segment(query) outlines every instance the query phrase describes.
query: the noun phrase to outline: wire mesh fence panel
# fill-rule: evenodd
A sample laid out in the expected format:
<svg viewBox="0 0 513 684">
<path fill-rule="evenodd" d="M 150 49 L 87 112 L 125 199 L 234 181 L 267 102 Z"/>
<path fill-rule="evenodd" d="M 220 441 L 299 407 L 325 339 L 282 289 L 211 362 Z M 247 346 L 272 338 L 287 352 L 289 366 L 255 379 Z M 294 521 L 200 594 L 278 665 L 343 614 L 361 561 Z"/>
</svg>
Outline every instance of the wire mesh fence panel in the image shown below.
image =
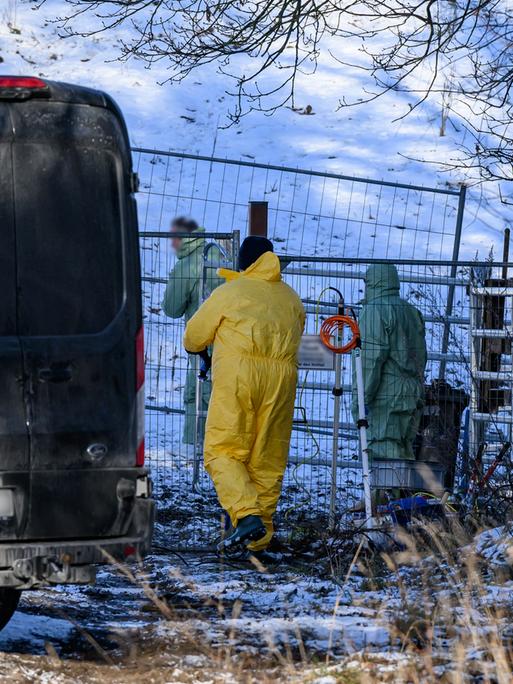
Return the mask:
<svg viewBox="0 0 513 684">
<path fill-rule="evenodd" d="M 201 464 L 202 430 L 210 386 L 196 382 L 196 367 L 181 347 L 184 325 L 203 297 L 216 285 L 215 269 L 203 270 L 204 261 L 232 265 L 238 246 L 238 235 L 231 233 L 247 226 L 248 201 L 266 199 L 269 203 L 269 233 L 282 260 L 283 278 L 300 294 L 307 312 L 306 333 L 317 334 L 324 318 L 337 312 L 339 289 L 345 304 L 359 316 L 365 287 L 364 277 L 372 261 L 389 259 L 398 266 L 401 296 L 421 312 L 425 320 L 428 357 L 425 375 L 424 406 L 415 451 L 419 458 L 430 461 L 442 460 L 440 471 L 452 475 L 456 453 L 462 453 L 460 422 L 471 388 L 469 281 L 470 264 L 440 260 L 457 252 L 463 203 L 461 193 L 390 184 L 325 174 L 136 149 L 134 159 L 142 184 L 138 199 L 141 238 L 147 366 L 147 445 L 159 510 L 159 530 L 174 546 L 210 546 L 219 532 L 220 509 L 209 477 Z M 290 455 L 277 516 L 281 531 L 298 531 L 306 521 L 324 526 L 329 519 L 334 483 L 337 520 L 362 499 L 361 460 L 352 406 L 353 382 L 350 354 L 341 356 L 342 405 L 337 442 L 334 449 L 334 370 L 300 369 Z M 167 233 L 171 219 L 181 215 L 192 216 L 208 232 L 192 237 L 177 233 L 172 240 Z M 384 464 L 373 478 L 388 483 L 405 481 L 401 463 Z M 205 253 L 206 245 L 214 243 L 215 247 Z"/>
<path fill-rule="evenodd" d="M 427 462 L 439 485 L 451 487 L 458 459 L 473 460 L 476 450 L 475 439 L 465 426 L 464 414 L 479 375 L 471 351 L 470 264 L 458 265 L 456 279 L 451 277 L 452 264 L 403 262 L 398 265 L 401 297 L 420 311 L 425 321 L 427 360 L 423 382 L 422 410 L 418 425 L 418 434 L 411 437 L 411 447 L 417 462 Z M 196 388 L 195 374 L 181 346 L 184 321 L 167 317 L 159 306 L 165 298 L 165 280 L 145 275 L 145 307 L 147 318 L 147 423 L 149 457 L 156 485 L 162 531 L 179 547 L 185 538 L 196 546 L 209 547 L 219 533 L 220 509 L 210 480 L 203 468 L 192 438 L 187 441 L 185 387 L 191 374 Z M 278 530 L 287 534 L 301 534 L 305 525 L 320 525 L 319 530 L 325 529 L 329 518 L 334 464 L 336 489 L 336 521 L 347 520 L 348 511 L 360 503 L 362 496 L 361 458 L 354 416 L 354 388 L 351 355 L 342 355 L 342 388 L 340 426 L 334 451 L 334 370 L 300 369 L 290 453 L 277 515 Z M 308 257 L 288 257 L 283 264 L 283 279 L 301 295 L 307 312 L 306 333 L 317 335 L 324 319 L 338 311 L 339 295 L 335 288 L 343 295 L 345 309 L 360 318 L 365 285 L 362 279 L 371 263 L 362 261 L 314 262 Z M 385 488 L 434 489 L 420 470 L 412 474 L 396 453 L 390 459 L 374 458 L 373 481 Z M 489 463 L 511 432 L 511 418 L 501 423 L 503 415 L 511 416 L 511 395 L 504 392 L 501 408 L 481 423 L 489 448 L 487 456 Z M 450 287 L 455 287 L 455 305 L 451 319 L 449 350 L 444 355 L 442 348 L 447 292 Z M 170 252 L 169 238 L 141 237 L 151 255 L 158 243 L 161 254 Z M 501 374 L 511 373 L 510 356 L 502 355 Z M 446 359 L 445 377 L 440 379 L 440 360 Z M 503 325 L 510 325 L 511 313 L 507 306 Z M 196 483 L 194 476 L 195 462 L 200 466 Z M 396 387 L 390 402 L 402 392 Z M 406 357 L 409 350 L 398 348 Z M 196 406 L 191 411 L 194 421 Z M 373 418 L 371 405 L 369 421 Z"/>
<path fill-rule="evenodd" d="M 252 200 L 267 201 L 269 213 L 269 238 L 273 240 L 277 251 L 288 254 L 330 255 L 339 257 L 425 259 L 453 258 L 461 229 L 464 189 L 432 188 L 297 169 L 258 164 L 250 161 L 236 161 L 136 148 L 134 152 L 134 164 L 141 181 L 138 199 L 141 223 L 147 230 L 167 227 L 170 217 L 184 214 L 192 216 L 210 231 L 243 230 L 247 223 L 248 202 Z"/>
<path fill-rule="evenodd" d="M 458 268 L 456 278 L 451 277 L 453 264 L 429 264 L 421 262 L 404 262 L 398 265 L 402 302 L 391 303 L 382 298 L 367 303 L 367 314 L 376 326 L 381 325 L 383 316 L 393 316 L 396 325 L 397 310 L 393 307 L 416 308 L 425 320 L 425 338 L 427 353 L 426 371 L 414 379 L 415 392 L 402 378 L 410 373 L 409 364 L 413 350 L 400 335 L 388 345 L 395 345 L 393 365 L 384 367 L 380 354 L 390 355 L 385 337 L 394 331 L 382 330 L 383 340 L 365 338 L 372 326 L 362 330 L 362 355 L 369 354 L 369 344 L 376 346 L 369 358 L 376 367 L 364 363 L 364 375 L 374 371 L 374 381 L 381 388 L 368 408 L 373 462 L 375 470 L 382 459 L 380 478 L 390 487 L 400 488 L 407 474 L 403 473 L 402 459 L 412 457 L 440 465 L 432 467 L 441 479 L 444 472 L 451 479 L 459 446 L 461 416 L 468 402 L 470 388 L 468 271 L 467 267 Z M 300 370 L 295 424 L 291 448 L 291 457 L 285 481 L 282 510 L 290 521 L 294 509 L 299 517 L 328 518 L 333 463 L 336 462 L 337 514 L 338 518 L 362 500 L 361 458 L 355 421 L 355 390 L 351 354 L 342 355 L 342 395 L 339 433 L 335 451 L 333 442 L 334 404 L 334 371 Z M 306 257 L 288 261 L 282 276 L 302 296 L 307 312 L 307 333 L 318 333 L 323 319 L 337 313 L 339 293 L 329 288 L 337 288 L 343 298 L 346 311 L 361 317 L 365 286 L 363 279 L 371 263 L 359 260 L 351 262 L 333 259 L 325 263 Z M 452 315 L 448 351 L 442 352 L 447 296 L 450 287 L 455 287 L 455 302 Z M 380 411 L 390 433 L 383 442 L 385 453 L 378 451 L 379 441 L 372 443 L 372 431 Z M 418 427 L 411 436 L 408 455 L 399 444 L 400 438 L 406 437 L 406 428 L 392 424 L 398 419 L 413 420 Z M 440 362 L 443 358 L 447 362 L 444 379 L 440 378 Z M 373 480 L 379 480 L 377 471 Z"/>
</svg>

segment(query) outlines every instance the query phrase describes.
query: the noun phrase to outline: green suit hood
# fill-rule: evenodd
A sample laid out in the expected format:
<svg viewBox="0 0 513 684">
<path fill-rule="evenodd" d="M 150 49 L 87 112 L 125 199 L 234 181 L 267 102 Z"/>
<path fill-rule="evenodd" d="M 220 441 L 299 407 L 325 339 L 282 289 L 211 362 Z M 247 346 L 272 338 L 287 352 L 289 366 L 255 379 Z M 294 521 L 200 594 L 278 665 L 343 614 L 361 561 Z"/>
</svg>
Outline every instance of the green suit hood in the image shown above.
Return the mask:
<svg viewBox="0 0 513 684">
<path fill-rule="evenodd" d="M 204 238 L 201 234 L 205 232 L 205 228 L 199 227 L 192 234 L 191 232 L 191 237 L 185 238 L 182 239 L 182 243 L 177 251 L 177 258 L 182 259 L 188 256 L 198 249 L 204 245 Z"/>
<path fill-rule="evenodd" d="M 366 273 L 365 280 L 366 287 L 365 290 L 365 303 L 378 298 L 390 296 L 399 296 L 400 282 L 396 267 L 392 264 L 384 264 L 374 264 L 369 267 Z"/>
<path fill-rule="evenodd" d="M 198 309 L 201 298 L 201 284 L 204 262 L 204 250 L 206 242 L 203 228 L 199 228 L 188 237 L 183 238 L 177 253 L 177 260 L 169 276 L 162 303 L 162 308 L 165 314 L 172 318 L 179 318 L 184 316 L 186 323 Z M 213 268 L 208 268 L 205 275 L 206 279 L 206 295 L 223 282 L 217 275 Z M 216 245 L 209 253 L 212 260 L 221 260 L 223 256 Z"/>
</svg>

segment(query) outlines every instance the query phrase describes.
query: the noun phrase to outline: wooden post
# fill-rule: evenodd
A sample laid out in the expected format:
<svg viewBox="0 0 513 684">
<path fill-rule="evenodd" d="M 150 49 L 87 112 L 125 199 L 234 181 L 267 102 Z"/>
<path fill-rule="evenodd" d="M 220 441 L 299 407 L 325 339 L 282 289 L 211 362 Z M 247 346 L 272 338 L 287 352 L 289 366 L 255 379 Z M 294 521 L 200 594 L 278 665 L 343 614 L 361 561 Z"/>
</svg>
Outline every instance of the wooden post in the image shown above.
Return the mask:
<svg viewBox="0 0 513 684">
<path fill-rule="evenodd" d="M 268 202 L 264 201 L 249 201 L 248 224 L 248 236 L 259 236 L 268 237 Z"/>
<path fill-rule="evenodd" d="M 508 268 L 510 245 L 510 228 L 506 227 L 504 231 L 503 256 L 502 279 L 507 280 L 508 276 Z"/>
</svg>

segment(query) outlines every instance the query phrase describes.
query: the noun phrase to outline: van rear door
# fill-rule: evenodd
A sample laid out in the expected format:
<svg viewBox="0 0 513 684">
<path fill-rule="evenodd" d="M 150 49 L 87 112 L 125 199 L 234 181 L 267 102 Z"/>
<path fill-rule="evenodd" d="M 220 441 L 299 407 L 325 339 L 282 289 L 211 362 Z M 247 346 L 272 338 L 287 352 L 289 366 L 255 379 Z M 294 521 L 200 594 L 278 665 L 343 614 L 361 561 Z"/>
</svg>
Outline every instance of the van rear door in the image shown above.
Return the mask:
<svg viewBox="0 0 513 684">
<path fill-rule="evenodd" d="M 67 102 L 41 98 L 10 104 L 16 133 L 12 146 L 12 167 L 14 183 L 14 214 L 16 231 L 18 332 L 22 350 L 26 382 L 26 419 L 30 449 L 31 507 L 24 537 L 41 539 L 119 536 L 127 529 L 137 474 L 135 467 L 137 443 L 135 344 L 141 321 L 136 219 L 130 187 L 131 171 L 128 142 L 122 121 L 113 107 L 74 102 L 70 95 Z"/>
<path fill-rule="evenodd" d="M 20 342 L 17 335 L 16 278 L 16 255 L 17 249 L 15 236 L 12 169 L 12 125 L 8 107 L 0 103 L 0 291 L 1 295 L 0 316 L 0 384 L 2 400 L 0 407 L 0 540 L 15 539 L 23 534 L 28 513 L 29 501 L 29 444 L 25 414 L 24 377 Z"/>
</svg>

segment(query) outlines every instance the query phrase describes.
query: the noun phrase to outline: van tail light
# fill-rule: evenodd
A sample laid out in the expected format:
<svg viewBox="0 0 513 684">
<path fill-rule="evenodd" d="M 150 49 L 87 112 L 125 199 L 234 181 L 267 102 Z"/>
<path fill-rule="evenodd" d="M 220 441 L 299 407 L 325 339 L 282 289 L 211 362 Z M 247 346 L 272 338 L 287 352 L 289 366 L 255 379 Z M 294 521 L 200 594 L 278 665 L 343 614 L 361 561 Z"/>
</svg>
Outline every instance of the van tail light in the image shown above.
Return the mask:
<svg viewBox="0 0 513 684">
<path fill-rule="evenodd" d="M 144 382 L 145 378 L 144 361 L 144 328 L 141 326 L 136 335 L 135 341 L 136 361 L 136 433 L 137 437 L 136 466 L 140 467 L 144 466 L 145 458 L 144 440 L 145 430 L 145 403 Z"/>
<path fill-rule="evenodd" d="M 145 446 L 144 437 L 143 437 L 138 446 L 136 453 L 136 464 L 135 462 L 136 467 L 143 467 L 145 462 Z"/>
<path fill-rule="evenodd" d="M 135 346 L 136 344 L 136 391 L 139 391 L 144 385 L 145 378 L 144 351 L 144 328 L 141 326 L 136 335 Z"/>
<path fill-rule="evenodd" d="M 47 97 L 51 94 L 47 82 L 35 77 L 4 76 L 0 76 L 0 99 L 7 100 L 25 100 L 34 97 Z"/>
<path fill-rule="evenodd" d="M 30 89 L 35 89 L 48 88 L 47 84 L 41 79 L 34 77 L 3 76 L 0 76 L 0 88 L 14 88 L 16 87 Z"/>
</svg>

